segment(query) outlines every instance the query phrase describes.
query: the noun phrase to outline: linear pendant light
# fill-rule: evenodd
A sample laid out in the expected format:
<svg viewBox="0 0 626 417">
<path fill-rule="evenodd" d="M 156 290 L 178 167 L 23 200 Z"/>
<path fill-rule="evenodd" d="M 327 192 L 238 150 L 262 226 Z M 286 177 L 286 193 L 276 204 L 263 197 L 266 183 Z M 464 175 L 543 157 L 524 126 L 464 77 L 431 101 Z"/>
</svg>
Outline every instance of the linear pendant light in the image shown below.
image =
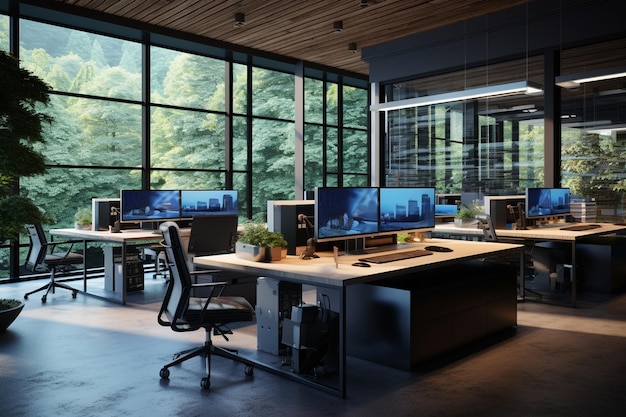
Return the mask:
<svg viewBox="0 0 626 417">
<path fill-rule="evenodd" d="M 482 98 L 491 98 L 504 96 L 525 94 L 530 95 L 534 95 L 543 93 L 541 87 L 527 81 L 514 82 L 470 89 L 428 96 L 424 96 L 372 105 L 370 109 L 374 111 L 389 111 L 415 107 L 426 106 L 443 103 Z"/>
<path fill-rule="evenodd" d="M 615 67 L 617 68 L 612 68 L 592 71 L 564 76 L 559 76 L 555 78 L 555 83 L 561 87 L 568 88 L 576 88 L 580 86 L 580 84 L 597 81 L 607 80 L 617 78 L 626 77 L 626 67 Z"/>
</svg>

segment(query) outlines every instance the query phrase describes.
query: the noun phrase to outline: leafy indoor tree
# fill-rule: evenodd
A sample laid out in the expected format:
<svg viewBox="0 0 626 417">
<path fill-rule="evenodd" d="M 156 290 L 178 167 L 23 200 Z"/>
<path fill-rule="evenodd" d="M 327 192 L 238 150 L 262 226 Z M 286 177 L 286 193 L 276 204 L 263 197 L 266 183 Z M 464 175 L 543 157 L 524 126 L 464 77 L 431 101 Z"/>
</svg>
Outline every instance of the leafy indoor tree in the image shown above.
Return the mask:
<svg viewBox="0 0 626 417">
<path fill-rule="evenodd" d="M 0 241 L 9 240 L 17 240 L 26 223 L 47 223 L 49 219 L 29 198 L 18 194 L 17 184 L 20 177 L 28 177 L 42 174 L 47 170 L 43 156 L 33 149 L 33 144 L 45 142 L 42 132 L 42 124 L 52 122 L 52 118 L 37 111 L 37 104 L 47 105 L 50 100 L 49 96 L 50 88 L 45 82 L 19 66 L 18 60 L 10 54 L 0 51 L 0 213 Z"/>
</svg>

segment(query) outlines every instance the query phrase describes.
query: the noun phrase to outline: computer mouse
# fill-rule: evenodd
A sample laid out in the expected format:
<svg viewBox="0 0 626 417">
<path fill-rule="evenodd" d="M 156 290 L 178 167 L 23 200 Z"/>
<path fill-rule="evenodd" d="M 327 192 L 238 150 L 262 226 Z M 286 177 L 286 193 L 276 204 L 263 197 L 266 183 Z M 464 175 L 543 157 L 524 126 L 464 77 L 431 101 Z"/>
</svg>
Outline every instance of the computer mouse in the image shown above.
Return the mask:
<svg viewBox="0 0 626 417">
<path fill-rule="evenodd" d="M 454 251 L 450 248 L 441 246 L 432 245 L 429 245 L 424 248 L 425 250 L 433 252 L 450 252 Z"/>
<path fill-rule="evenodd" d="M 365 262 L 356 262 L 352 264 L 352 266 L 363 267 L 370 267 L 371 265 Z"/>
</svg>

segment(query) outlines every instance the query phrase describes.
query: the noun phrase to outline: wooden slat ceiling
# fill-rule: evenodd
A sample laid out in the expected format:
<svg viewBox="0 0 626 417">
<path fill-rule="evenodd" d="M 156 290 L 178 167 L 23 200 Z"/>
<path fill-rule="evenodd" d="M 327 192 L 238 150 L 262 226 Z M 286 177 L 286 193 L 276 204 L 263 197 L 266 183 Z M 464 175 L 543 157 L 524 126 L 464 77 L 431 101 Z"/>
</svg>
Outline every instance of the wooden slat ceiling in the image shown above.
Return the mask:
<svg viewBox="0 0 626 417">
<path fill-rule="evenodd" d="M 217 40 L 244 47 L 259 50 L 365 75 L 368 75 L 368 66 L 361 58 L 360 52 L 362 48 L 491 13 L 525 3 L 531 0 L 312 0 L 53 0 L 67 5 Z M 246 23 L 240 27 L 234 27 L 235 13 L 244 13 Z M 339 20 L 343 23 L 343 31 L 335 32 L 332 25 Z M 348 43 L 357 43 L 357 53 L 348 53 Z"/>
</svg>

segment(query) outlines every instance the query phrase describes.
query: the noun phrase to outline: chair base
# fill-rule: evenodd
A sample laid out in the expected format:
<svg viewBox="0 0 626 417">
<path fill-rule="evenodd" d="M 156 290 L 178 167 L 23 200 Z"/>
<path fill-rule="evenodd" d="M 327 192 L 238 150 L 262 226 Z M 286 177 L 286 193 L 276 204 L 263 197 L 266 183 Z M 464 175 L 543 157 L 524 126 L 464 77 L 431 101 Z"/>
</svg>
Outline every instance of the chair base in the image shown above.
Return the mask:
<svg viewBox="0 0 626 417">
<path fill-rule="evenodd" d="M 46 290 L 44 294 L 41 299 L 44 304 L 47 300 L 47 296 L 50 292 L 55 293 L 55 288 L 61 288 L 66 289 L 72 291 L 72 297 L 75 298 L 78 290 L 67 285 L 62 283 L 57 282 L 51 279 L 47 284 L 35 290 L 29 292 L 24 295 L 24 299 L 28 300 L 28 296 L 39 291 Z"/>
<path fill-rule="evenodd" d="M 241 357 L 235 351 L 213 345 L 210 336 L 210 330 L 207 330 L 207 339 L 203 345 L 193 349 L 183 351 L 174 355 L 175 360 L 163 366 L 159 374 L 162 379 L 169 379 L 170 372 L 168 368 L 177 365 L 194 357 L 202 355 L 206 358 L 206 367 L 207 375 L 201 379 L 201 388 L 207 391 L 210 387 L 211 365 L 211 355 L 219 356 L 247 365 L 244 372 L 246 376 L 253 376 L 253 372 L 254 362 Z"/>
</svg>

